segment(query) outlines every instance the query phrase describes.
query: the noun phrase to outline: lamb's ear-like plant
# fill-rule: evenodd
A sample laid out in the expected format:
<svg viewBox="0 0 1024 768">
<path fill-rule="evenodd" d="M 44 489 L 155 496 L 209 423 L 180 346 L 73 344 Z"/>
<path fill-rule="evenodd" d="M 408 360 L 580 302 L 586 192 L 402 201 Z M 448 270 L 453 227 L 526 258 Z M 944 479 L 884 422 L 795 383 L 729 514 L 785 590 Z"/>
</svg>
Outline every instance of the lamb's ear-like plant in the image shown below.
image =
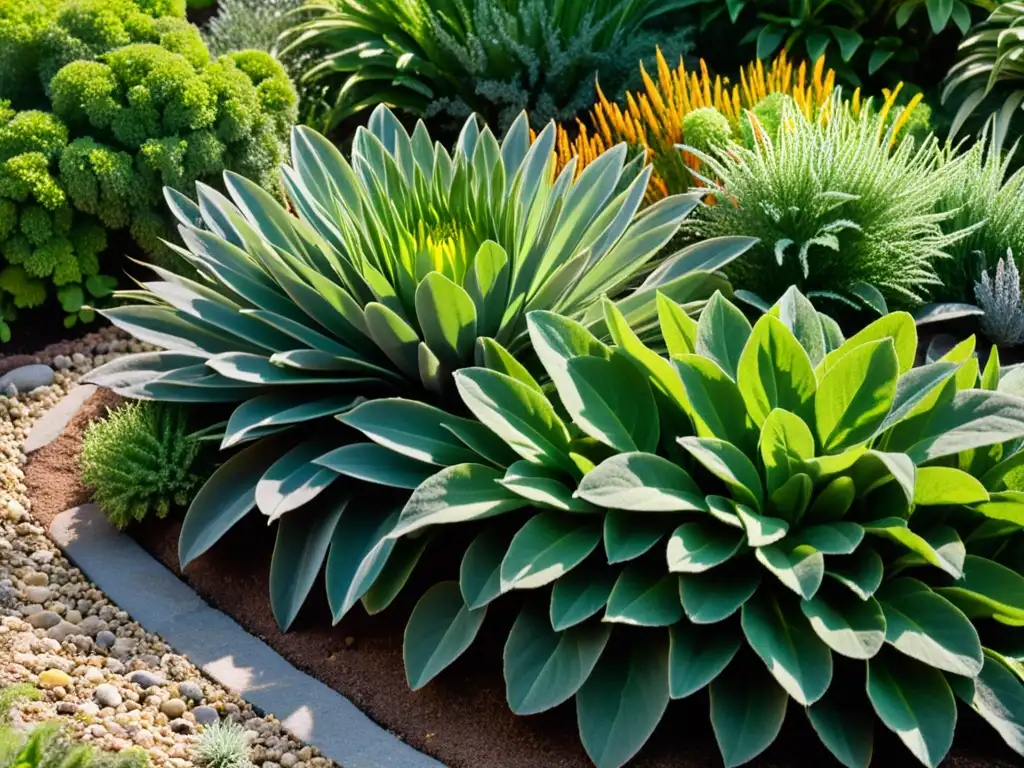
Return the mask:
<svg viewBox="0 0 1024 768">
<path fill-rule="evenodd" d="M 503 459 L 492 441 L 464 460 L 447 452 L 448 464 L 415 487 L 389 534 L 374 542 L 361 566 L 327 571 L 328 594 L 357 593 L 380 559 L 377 548 L 408 546 L 442 526 L 459 523 L 472 534 L 457 579 L 432 586 L 414 608 L 404 639 L 408 680 L 418 689 L 470 647 L 492 601 L 513 590 L 522 593 L 523 605 L 503 652 L 508 703 L 517 714 L 538 713 L 575 698 L 582 743 L 598 768 L 617 768 L 630 760 L 653 732 L 671 700 L 710 689 L 711 720 L 726 766 L 747 763 L 773 743 L 791 700 L 807 713 L 823 744 L 846 766 L 868 766 L 876 719 L 895 732 L 922 765 L 937 767 L 951 745 L 959 699 L 990 723 L 1011 748 L 1024 755 L 1024 687 L 1018 658 L 1024 622 L 1024 494 L 1004 490 L 1006 473 L 1024 463 L 1024 404 L 1016 368 L 1002 377 L 996 351 L 980 372 L 971 338 L 933 363 L 914 369 L 918 333 L 909 313 L 889 313 L 847 340 L 793 288 L 752 326 L 722 295 L 713 296 L 696 322 L 666 297 L 656 307 L 667 359 L 642 342 L 614 302 L 602 303 L 610 344 L 557 313 L 529 313 L 529 336 L 553 387 L 545 389 L 489 340 L 485 364 L 454 375 L 464 405 L 512 455 Z M 362 405 L 339 417 L 402 462 L 440 454 L 436 422 L 403 418 L 407 403 L 388 399 Z"/>
<path fill-rule="evenodd" d="M 290 624 L 329 549 L 331 563 L 345 569 L 359 544 L 379 558 L 379 568 L 359 573 L 368 589 L 376 577 L 393 579 L 423 551 L 379 542 L 390 510 L 376 495 L 364 510 L 359 498 L 360 480 L 413 488 L 438 467 L 463 463 L 480 452 L 502 461 L 511 452 L 481 424 L 426 405 L 455 400 L 452 372 L 481 360 L 528 377 L 519 360 L 529 361 L 528 311 L 553 311 L 605 334 L 599 301 L 604 294 L 614 296 L 627 319 L 655 334 L 655 298 L 659 291 L 695 312 L 716 289 L 730 290 L 717 270 L 751 247 L 751 237 L 700 242 L 656 263 L 655 258 L 699 200 L 699 195 L 676 195 L 638 213 L 650 170 L 625 178 L 625 145 L 614 147 L 575 178 L 572 169 L 553 175 L 555 130 L 553 123 L 531 144 L 526 116 L 521 116 L 501 142 L 470 118 L 451 153 L 432 141 L 421 122 L 410 136 L 391 112 L 382 106 L 355 135 L 351 163 L 324 137 L 302 126 L 292 134 L 293 167 L 282 167 L 282 178 L 294 215 L 258 186 L 234 174 L 224 177 L 230 199 L 200 184 L 196 203 L 173 191 L 166 194 L 187 247 L 176 251 L 200 273 L 198 281 L 156 267 L 159 278 L 121 296 L 136 303 L 103 312 L 116 326 L 164 350 L 121 358 L 93 372 L 90 379 L 129 397 L 191 403 L 238 403 L 225 428 L 222 448 L 238 448 L 194 498 L 182 528 L 179 553 L 183 565 L 201 555 L 254 507 L 279 525 L 271 581 L 272 603 L 281 626 Z M 369 444 L 348 444 L 358 436 L 329 417 L 350 412 L 350 426 L 370 431 L 382 444 L 400 443 L 406 431 L 430 427 L 426 442 L 403 457 Z M 366 400 L 390 395 L 406 397 L 398 420 L 376 423 L 374 405 L 352 410 Z M 331 593 L 339 617 L 364 592 Z M 379 608 L 387 603 L 384 589 L 371 598 Z"/>
<path fill-rule="evenodd" d="M 1008 250 L 1006 257 L 998 260 L 994 273 L 991 277 L 986 270 L 982 272 L 980 281 L 975 283 L 974 290 L 977 301 L 984 314 L 980 324 L 982 332 L 994 343 L 1000 346 L 1015 346 L 1024 341 L 1024 305 L 1021 298 L 1020 277 L 1012 252 Z"/>
</svg>

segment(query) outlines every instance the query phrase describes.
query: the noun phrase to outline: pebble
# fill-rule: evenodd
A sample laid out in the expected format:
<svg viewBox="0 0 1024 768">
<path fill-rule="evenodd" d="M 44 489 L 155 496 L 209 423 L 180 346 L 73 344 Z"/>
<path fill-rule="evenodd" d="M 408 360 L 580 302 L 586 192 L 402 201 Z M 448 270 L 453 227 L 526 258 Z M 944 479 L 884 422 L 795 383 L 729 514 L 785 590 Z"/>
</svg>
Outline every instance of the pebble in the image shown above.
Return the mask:
<svg viewBox="0 0 1024 768">
<path fill-rule="evenodd" d="M 74 624 L 62 619 L 58 623 L 47 630 L 47 637 L 62 643 L 71 636 L 79 633 L 78 627 Z"/>
<path fill-rule="evenodd" d="M 143 670 L 138 670 L 129 674 L 127 679 L 131 682 L 145 689 L 156 686 L 161 686 L 165 684 L 165 680 L 162 675 Z"/>
<path fill-rule="evenodd" d="M 88 717 L 96 717 L 99 713 L 99 708 L 97 704 L 93 702 L 84 702 L 78 706 L 78 711 L 79 713 Z"/>
<path fill-rule="evenodd" d="M 29 616 L 27 620 L 32 627 L 39 629 L 49 629 L 59 624 L 62 620 L 60 616 L 53 611 L 43 610 Z"/>
<path fill-rule="evenodd" d="M 193 726 L 186 720 L 180 718 L 170 721 L 169 726 L 174 733 L 183 734 L 191 734 L 194 730 Z"/>
<path fill-rule="evenodd" d="M 105 678 L 103 672 L 96 668 L 91 667 L 85 672 L 84 676 L 85 680 L 93 684 L 98 684 L 103 682 Z"/>
<path fill-rule="evenodd" d="M 181 699 L 173 698 L 165 701 L 161 704 L 160 709 L 168 718 L 173 719 L 182 717 L 187 710 L 187 705 Z"/>
<path fill-rule="evenodd" d="M 195 708 L 192 713 L 197 723 L 204 725 L 209 725 L 219 720 L 219 713 L 211 706 L 203 705 Z"/>
<path fill-rule="evenodd" d="M 26 585 L 35 587 L 46 586 L 49 582 L 49 578 L 47 574 L 40 572 L 32 571 L 24 576 L 23 580 Z"/>
<path fill-rule="evenodd" d="M 204 697 L 202 689 L 196 682 L 189 681 L 178 684 L 178 692 L 184 699 L 196 702 L 202 701 Z"/>
<path fill-rule="evenodd" d="M 10 371 L 0 377 L 0 389 L 12 385 L 20 392 L 30 392 L 36 388 L 50 386 L 54 381 L 54 370 L 47 365 L 39 364 L 29 364 Z"/>
<path fill-rule="evenodd" d="M 103 683 L 105 684 L 98 685 L 94 692 L 94 697 L 97 703 L 102 707 L 116 708 L 122 704 L 123 699 L 117 688 L 111 684 Z"/>
<path fill-rule="evenodd" d="M 135 651 L 137 644 L 133 638 L 118 637 L 111 650 L 112 654 L 119 657 L 124 657 L 130 655 Z"/>
<path fill-rule="evenodd" d="M 76 610 L 70 610 L 65 613 L 65 620 L 71 623 L 76 625 L 80 624 L 82 620 L 82 616 L 80 612 Z"/>
<path fill-rule="evenodd" d="M 109 649 L 114 646 L 117 638 L 111 631 L 103 630 L 96 633 L 96 643 L 100 648 Z"/>
<path fill-rule="evenodd" d="M 52 598 L 52 591 L 46 586 L 27 586 L 24 591 L 25 600 L 30 603 L 45 604 Z"/>
<path fill-rule="evenodd" d="M 48 688 L 65 687 L 70 685 L 72 681 L 70 675 L 65 672 L 58 669 L 47 669 L 39 675 L 39 685 L 44 688 Z"/>
</svg>

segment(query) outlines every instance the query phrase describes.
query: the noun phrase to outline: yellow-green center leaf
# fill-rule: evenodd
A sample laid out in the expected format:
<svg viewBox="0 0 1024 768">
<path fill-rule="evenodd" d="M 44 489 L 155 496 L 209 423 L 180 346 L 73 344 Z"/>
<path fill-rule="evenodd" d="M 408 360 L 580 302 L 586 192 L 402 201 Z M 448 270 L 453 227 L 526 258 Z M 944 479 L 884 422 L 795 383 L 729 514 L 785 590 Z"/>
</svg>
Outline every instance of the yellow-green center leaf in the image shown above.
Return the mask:
<svg viewBox="0 0 1024 768">
<path fill-rule="evenodd" d="M 764 315 L 757 321 L 740 357 L 736 377 L 737 383 L 751 417 L 760 428 L 771 411 L 780 408 L 798 415 L 807 420 L 813 415 L 812 400 L 818 384 L 807 353 L 784 324 L 772 315 Z"/>
<path fill-rule="evenodd" d="M 831 454 L 853 446 L 870 438 L 889 412 L 895 395 L 899 371 L 898 359 L 891 338 L 864 344 L 845 355 L 822 378 L 815 397 L 815 415 L 818 438 L 823 452 Z"/>
</svg>

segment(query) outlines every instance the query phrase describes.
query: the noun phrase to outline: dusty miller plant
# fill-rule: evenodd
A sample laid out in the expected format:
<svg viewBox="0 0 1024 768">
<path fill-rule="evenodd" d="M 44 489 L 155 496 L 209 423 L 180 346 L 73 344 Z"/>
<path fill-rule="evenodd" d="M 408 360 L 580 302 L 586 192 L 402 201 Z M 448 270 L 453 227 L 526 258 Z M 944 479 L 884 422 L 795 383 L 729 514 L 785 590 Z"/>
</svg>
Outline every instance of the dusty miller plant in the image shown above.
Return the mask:
<svg viewBox="0 0 1024 768">
<path fill-rule="evenodd" d="M 981 321 L 981 331 L 998 346 L 1014 346 L 1024 341 L 1024 306 L 1021 301 L 1020 284 L 1020 276 L 1014 260 L 1012 250 L 1008 249 L 1006 257 L 998 260 L 993 278 L 986 272 L 982 272 L 980 282 L 976 282 L 974 286 L 975 297 L 985 313 Z"/>
</svg>

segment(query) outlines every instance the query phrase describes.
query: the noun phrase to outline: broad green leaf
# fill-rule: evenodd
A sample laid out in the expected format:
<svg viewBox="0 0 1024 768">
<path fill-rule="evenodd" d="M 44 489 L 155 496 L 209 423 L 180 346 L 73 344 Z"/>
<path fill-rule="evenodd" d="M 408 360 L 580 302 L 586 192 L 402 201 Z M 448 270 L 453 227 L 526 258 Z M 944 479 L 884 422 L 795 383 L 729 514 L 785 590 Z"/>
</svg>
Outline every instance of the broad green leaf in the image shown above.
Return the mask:
<svg viewBox="0 0 1024 768">
<path fill-rule="evenodd" d="M 506 375 L 480 368 L 458 370 L 454 375 L 458 390 L 465 404 L 476 417 L 505 441 L 515 452 L 528 461 L 548 467 L 573 470 L 568 458 L 569 438 L 568 430 L 546 398 L 528 386 Z"/>
<path fill-rule="evenodd" d="M 575 497 L 572 490 L 563 482 L 564 475 L 556 471 L 520 459 L 511 464 L 506 471 L 504 477 L 498 482 L 507 489 L 540 506 L 575 512 L 597 511 L 594 507 L 583 500 Z"/>
<path fill-rule="evenodd" d="M 289 426 L 344 412 L 363 402 L 362 398 L 344 395 L 310 401 L 308 394 L 298 395 L 278 393 L 258 396 L 247 400 L 232 411 L 227 423 L 221 449 L 232 447 L 256 436 L 263 436 L 266 430 L 276 427 L 282 429 Z"/>
<path fill-rule="evenodd" d="M 990 724 L 1016 754 L 1024 754 L 1024 686 L 1019 678 L 1008 666 L 1006 659 L 997 653 L 984 649 L 984 666 L 978 677 L 971 682 L 957 677 L 949 680 L 955 694 Z"/>
<path fill-rule="evenodd" d="M 813 484 L 809 476 L 803 473 L 796 473 L 770 496 L 770 506 L 786 523 L 800 521 L 805 514 L 810 505 L 813 493 Z"/>
<path fill-rule="evenodd" d="M 859 495 L 863 496 L 874 489 L 884 485 L 888 482 L 895 481 L 898 485 L 909 509 L 914 500 L 918 469 L 910 457 L 903 453 L 885 452 L 871 449 L 866 451 L 856 459 L 850 471 L 850 476 L 854 481 Z"/>
<path fill-rule="evenodd" d="M 314 464 L 313 460 L 322 454 L 331 443 L 327 440 L 315 438 L 300 443 L 285 453 L 267 469 L 256 486 L 255 498 L 257 507 L 271 522 L 313 500 L 337 479 L 338 475 L 332 471 Z"/>
<path fill-rule="evenodd" d="M 506 489 L 497 482 L 503 476 L 498 470 L 479 464 L 462 464 L 442 469 L 422 483 L 413 493 L 403 509 L 399 520 L 390 538 L 397 538 L 428 526 L 455 523 L 495 516 L 516 509 L 528 506 L 528 501 Z"/>
<path fill-rule="evenodd" d="M 279 524 L 270 569 L 270 603 L 276 621 L 282 632 L 288 630 L 306 599 L 326 557 L 334 530 L 350 499 L 347 494 L 285 516 Z"/>
<path fill-rule="evenodd" d="M 869 699 L 879 719 L 898 736 L 916 758 L 930 768 L 937 768 L 951 746 L 956 722 L 956 703 L 948 684 L 940 671 L 920 663 L 909 662 L 898 657 L 882 655 L 871 659 L 868 664 L 867 689 Z"/>
<path fill-rule="evenodd" d="M 432 535 L 415 535 L 398 539 L 390 550 L 384 563 L 373 582 L 360 599 L 364 609 L 371 616 L 383 611 L 392 603 L 408 582 L 432 537 Z"/>
<path fill-rule="evenodd" d="M 242 449 L 218 468 L 195 496 L 184 518 L 178 542 L 179 563 L 182 569 L 209 549 L 232 527 L 254 508 L 257 484 L 264 472 L 278 460 L 286 443 L 272 439 L 264 439 Z"/>
<path fill-rule="evenodd" d="M 611 351 L 580 323 L 552 312 L 544 311 L 533 311 L 526 316 L 530 339 L 541 363 L 560 393 L 567 385 L 567 364 L 570 359 L 583 356 L 609 357 Z"/>
<path fill-rule="evenodd" d="M 854 553 L 845 557 L 829 557 L 826 574 L 851 590 L 862 600 L 866 600 L 874 594 L 880 585 L 883 577 L 884 569 L 882 560 L 878 553 L 872 547 L 862 544 Z"/>
<path fill-rule="evenodd" d="M 425 685 L 460 656 L 473 642 L 486 615 L 486 607 L 475 610 L 468 609 L 463 601 L 458 582 L 446 581 L 434 585 L 421 597 L 411 614 L 405 631 L 404 642 L 404 656 L 407 679 L 411 688 L 417 690 Z"/>
<path fill-rule="evenodd" d="M 725 562 L 735 555 L 743 546 L 744 538 L 742 534 L 734 530 L 723 526 L 701 522 L 687 522 L 675 529 L 669 540 L 666 553 L 667 557 L 668 571 L 676 573 L 701 573 Z"/>
<path fill-rule="evenodd" d="M 939 526 L 921 534 L 911 531 L 906 520 L 896 517 L 890 517 L 864 523 L 863 527 L 866 533 L 882 537 L 901 545 L 924 561 L 941 569 L 956 579 L 961 577 L 965 553 L 965 547 L 956 535 L 955 530 L 946 526 Z M 952 530 L 952 537 L 945 535 Z"/>
<path fill-rule="evenodd" d="M 621 571 L 608 600 L 602 621 L 649 627 L 671 626 L 682 618 L 683 612 L 678 595 L 676 578 L 640 563 L 631 563 Z"/>
<path fill-rule="evenodd" d="M 855 498 L 856 490 L 853 480 L 847 476 L 839 476 L 830 481 L 815 499 L 807 513 L 805 522 L 809 524 L 818 523 L 828 523 L 841 520 L 847 513 L 851 507 Z M 805 543 L 813 543 L 809 541 Z"/>
<path fill-rule="evenodd" d="M 898 360 L 898 370 L 901 375 L 909 372 L 913 366 L 917 349 L 917 335 L 916 326 L 911 315 L 905 312 L 899 311 L 884 315 L 873 322 L 842 344 L 839 348 L 828 354 L 814 371 L 819 379 L 840 360 L 858 347 L 869 342 L 882 340 L 888 338 L 892 340 Z"/>
<path fill-rule="evenodd" d="M 624 562 L 634 559 L 648 551 L 663 538 L 671 528 L 671 523 L 667 524 L 664 516 L 639 514 L 623 510 L 609 510 L 605 515 L 603 529 L 603 541 L 608 563 L 613 564 Z"/>
<path fill-rule="evenodd" d="M 810 600 L 801 602 L 800 607 L 815 633 L 831 648 L 841 655 L 855 659 L 866 659 L 874 657 L 884 645 L 886 634 L 886 622 L 881 606 L 873 597 L 863 600 L 848 592 L 833 590 L 826 594 L 820 593 Z"/>
<path fill-rule="evenodd" d="M 417 401 L 393 398 L 368 401 L 348 412 L 337 417 L 339 421 L 361 432 L 381 446 L 418 461 L 439 466 L 449 466 L 478 460 L 477 456 L 455 437 L 444 425 L 460 422 L 459 418 L 432 406 Z"/>
<path fill-rule="evenodd" d="M 873 718 L 869 709 L 860 702 L 852 706 L 846 693 L 841 693 L 834 687 L 820 700 L 807 710 L 808 717 L 818 737 L 840 763 L 848 768 L 866 768 L 870 765 L 873 749 Z"/>
<path fill-rule="evenodd" d="M 704 499 L 707 503 L 709 512 L 714 518 L 727 525 L 742 530 L 744 528 L 743 523 L 737 513 L 737 503 L 731 499 L 725 497 L 714 495 L 709 495 Z"/>
<path fill-rule="evenodd" d="M 762 660 L 779 685 L 798 703 L 808 706 L 823 696 L 832 679 L 832 657 L 828 646 L 816 635 L 807 619 L 800 614 L 793 600 L 785 596 L 779 599 L 767 591 L 754 596 L 743 605 L 741 612 L 741 626 L 751 648 Z"/>
<path fill-rule="evenodd" d="M 597 768 L 619 768 L 629 761 L 647 741 L 661 719 L 669 702 L 667 637 L 661 636 L 656 640 L 633 643 L 624 654 L 604 654 L 576 695 L 577 717 L 581 740 L 588 755 Z"/>
<path fill-rule="evenodd" d="M 538 393 L 542 395 L 542 389 L 530 372 L 503 347 L 491 338 L 481 338 L 477 340 L 476 362 L 482 367 L 510 376 Z"/>
<path fill-rule="evenodd" d="M 364 307 L 365 324 L 371 338 L 393 364 L 407 377 L 419 378 L 418 348 L 420 339 L 415 330 L 395 311 L 381 303 L 371 302 Z"/>
<path fill-rule="evenodd" d="M 815 375 L 806 352 L 786 326 L 772 315 L 764 315 L 757 321 L 740 357 L 736 377 L 738 387 L 751 417 L 757 427 L 762 427 L 769 414 L 777 408 L 796 414 L 808 419 L 813 415 L 812 402 L 817 385 Z"/>
<path fill-rule="evenodd" d="M 735 381 L 740 358 L 751 332 L 751 327 L 743 313 L 723 297 L 720 291 L 716 291 L 707 302 L 701 313 L 697 324 L 696 343 L 696 353 L 712 360 Z"/>
<path fill-rule="evenodd" d="M 876 436 L 907 419 L 930 398 L 937 397 L 942 388 L 957 372 L 958 366 L 951 362 L 934 362 L 911 370 L 900 377 L 890 411 L 876 431 Z"/>
<path fill-rule="evenodd" d="M 990 494 L 990 501 L 979 504 L 973 509 L 988 519 L 1009 522 L 1019 528 L 1024 528 L 1024 493 L 1016 491 L 1003 491 Z"/>
<path fill-rule="evenodd" d="M 789 525 L 787 521 L 776 517 L 767 516 L 758 514 L 738 503 L 736 510 L 746 535 L 748 546 L 757 548 L 770 545 L 783 539 L 789 531 Z"/>
<path fill-rule="evenodd" d="M 504 652 L 504 675 L 506 683 L 506 696 L 510 709 L 517 715 L 534 714 L 548 710 L 566 701 L 576 693 L 589 677 L 606 645 L 611 633 L 611 627 L 594 622 L 557 632 L 553 630 L 543 612 L 528 606 L 519 613 L 506 642 Z"/>
<path fill-rule="evenodd" d="M 814 456 L 814 438 L 808 426 L 796 415 L 781 409 L 773 409 L 766 418 L 761 429 L 758 451 L 765 469 L 766 488 L 769 498 L 782 487 L 793 475 L 802 470 L 803 464 Z"/>
<path fill-rule="evenodd" d="M 730 443 L 747 455 L 752 455 L 757 442 L 757 433 L 746 411 L 746 406 L 737 386 L 719 366 L 709 359 L 695 355 L 682 355 L 672 359 L 680 376 L 689 401 L 687 410 L 698 436 L 720 439 Z"/>
<path fill-rule="evenodd" d="M 619 452 L 639 451 L 652 452 L 656 450 L 659 438 L 658 414 L 654 399 L 645 377 L 624 354 L 616 352 L 609 358 L 590 356 L 577 357 L 568 361 L 566 375 L 558 392 L 562 403 L 574 422 L 583 432 Z"/>
<path fill-rule="evenodd" d="M 465 276 L 464 288 L 472 300 L 476 310 L 476 323 L 479 333 L 486 336 L 498 332 L 505 305 L 505 298 L 508 288 L 510 268 L 506 251 L 493 240 L 488 240 L 480 245 Z"/>
<path fill-rule="evenodd" d="M 407 457 L 375 443 L 357 443 L 340 447 L 314 459 L 313 463 L 344 475 L 376 484 L 413 490 L 436 471 L 436 467 Z"/>
<path fill-rule="evenodd" d="M 850 555 L 857 549 L 864 537 L 864 528 L 856 523 L 845 521 L 809 525 L 799 530 L 793 538 L 794 543 L 809 545 L 824 555 Z"/>
<path fill-rule="evenodd" d="M 584 476 L 575 495 L 600 507 L 642 512 L 706 511 L 706 505 L 700 490 L 685 470 L 668 460 L 653 454 L 635 452 L 618 454 L 604 461 Z"/>
<path fill-rule="evenodd" d="M 812 304 L 795 286 L 791 286 L 772 308 L 770 314 L 778 318 L 792 333 L 807 353 L 812 365 L 817 365 L 825 357 L 827 346 L 823 324 Z"/>
<path fill-rule="evenodd" d="M 739 649 L 742 641 L 741 635 L 734 627 L 721 625 L 697 625 L 681 622 L 670 627 L 669 676 L 670 695 L 674 699 L 684 698 L 702 690 L 714 680 L 730 663 Z"/>
<path fill-rule="evenodd" d="M 459 584 L 463 598 L 468 608 L 472 610 L 485 606 L 501 594 L 500 573 L 501 564 L 508 549 L 515 529 L 511 527 L 492 526 L 487 528 L 475 537 L 466 550 L 461 561 Z"/>
<path fill-rule="evenodd" d="M 327 596 L 332 612 L 333 623 L 337 624 L 371 587 L 383 569 L 396 543 L 387 537 L 398 519 L 399 509 L 384 515 L 377 509 L 377 505 L 353 501 L 347 507 L 334 529 L 326 564 L 325 577 Z"/>
<path fill-rule="evenodd" d="M 920 505 L 955 505 L 960 504 L 969 505 L 990 500 L 988 493 L 980 482 L 968 473 L 955 468 L 934 466 L 936 467 L 920 467 L 917 472 L 914 494 L 914 503 Z"/>
<path fill-rule="evenodd" d="M 656 302 L 660 329 L 670 356 L 693 354 L 697 352 L 697 340 L 698 324 L 676 303 L 658 291 Z"/>
<path fill-rule="evenodd" d="M 761 582 L 761 569 L 745 563 L 726 564 L 716 571 L 713 579 L 700 575 L 679 575 L 679 595 L 687 618 L 695 624 L 707 624 L 719 622 L 734 614 L 757 590 Z"/>
<path fill-rule="evenodd" d="M 890 338 L 879 341 L 869 342 L 843 356 L 821 379 L 814 401 L 817 433 L 824 453 L 834 453 L 869 439 L 884 419 L 892 404 L 896 389 L 899 365 L 894 346 Z"/>
<path fill-rule="evenodd" d="M 821 553 L 807 545 L 792 545 L 784 543 L 758 548 L 755 553 L 756 558 L 764 567 L 775 575 L 781 583 L 806 600 L 812 599 L 822 582 L 824 574 L 824 559 Z"/>
<path fill-rule="evenodd" d="M 752 760 L 769 747 L 778 735 L 785 717 L 789 696 L 763 668 L 734 662 L 709 685 L 711 721 L 725 768 L 734 768 Z"/>
<path fill-rule="evenodd" d="M 531 518 L 514 536 L 502 562 L 500 570 L 500 585 L 502 593 L 515 589 L 535 589 L 558 579 L 580 563 L 597 547 L 601 538 L 601 524 L 590 516 L 580 516 L 557 512 L 543 512 Z"/>
<path fill-rule="evenodd" d="M 558 632 L 578 624 L 589 618 L 605 607 L 615 581 L 615 571 L 607 568 L 596 569 L 584 564 L 557 580 L 552 589 L 549 616 L 552 627 Z"/>
<path fill-rule="evenodd" d="M 919 581 L 910 578 L 902 577 L 886 582 L 876 594 L 886 617 L 886 641 L 906 655 L 932 667 L 972 678 L 980 672 L 983 662 L 982 651 L 977 631 L 966 616 L 950 602 Z"/>
<path fill-rule="evenodd" d="M 918 466 L 931 460 L 975 448 L 1006 442 L 1024 436 L 1024 399 L 1002 393 L 977 390 L 958 391 L 952 401 L 945 405 L 939 405 L 910 445 L 894 445 L 890 439 L 889 450 L 904 450 Z"/>
<path fill-rule="evenodd" d="M 991 560 L 969 554 L 965 558 L 962 577 L 948 587 L 939 587 L 934 590 L 955 605 L 967 616 L 972 619 L 989 618 L 1011 626 L 1024 626 L 1024 577 L 1015 571 Z"/>
<path fill-rule="evenodd" d="M 723 440 L 712 438 L 681 437 L 677 439 L 677 443 L 690 453 L 702 466 L 725 483 L 733 493 L 737 501 L 750 505 L 757 511 L 761 511 L 764 500 L 764 492 L 757 469 L 747 457 L 735 446 Z"/>
<path fill-rule="evenodd" d="M 998 347 L 993 344 L 990 349 L 990 353 L 984 367 L 980 384 L 981 389 L 989 391 L 998 391 L 1000 375 L 1000 365 Z"/>
</svg>

